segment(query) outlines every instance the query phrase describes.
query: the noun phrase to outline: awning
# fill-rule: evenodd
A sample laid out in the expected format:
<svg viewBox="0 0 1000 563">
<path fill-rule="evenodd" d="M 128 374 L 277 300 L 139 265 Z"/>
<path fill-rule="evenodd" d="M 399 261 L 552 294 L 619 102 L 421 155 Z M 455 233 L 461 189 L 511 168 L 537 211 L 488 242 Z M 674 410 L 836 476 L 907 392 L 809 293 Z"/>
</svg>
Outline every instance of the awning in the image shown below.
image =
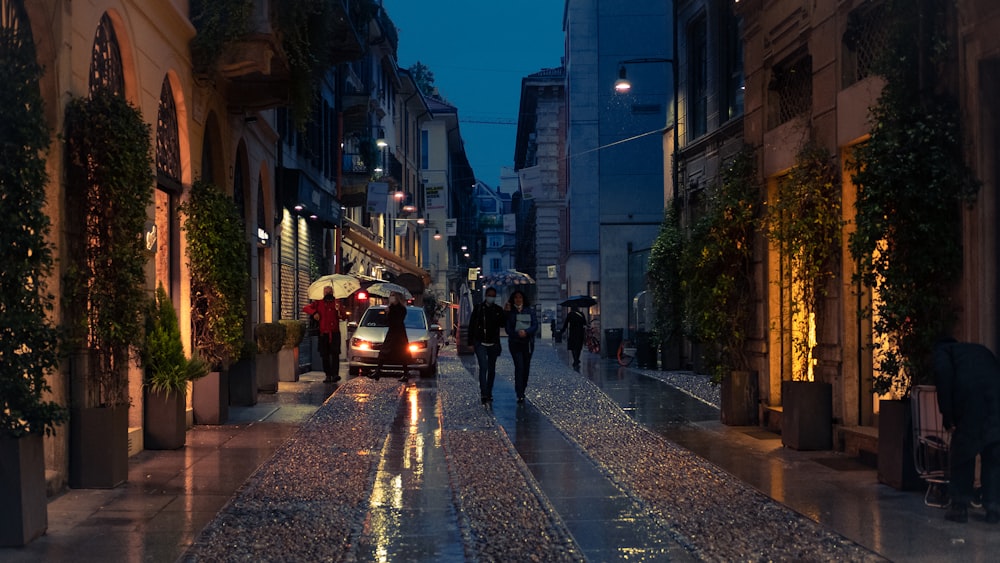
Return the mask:
<svg viewBox="0 0 1000 563">
<path fill-rule="evenodd" d="M 364 251 L 388 264 L 392 268 L 402 272 L 410 273 L 421 279 L 426 287 L 430 282 L 430 277 L 427 271 L 408 261 L 396 255 L 360 234 L 345 228 L 344 237 L 344 241 L 358 249 Z"/>
</svg>

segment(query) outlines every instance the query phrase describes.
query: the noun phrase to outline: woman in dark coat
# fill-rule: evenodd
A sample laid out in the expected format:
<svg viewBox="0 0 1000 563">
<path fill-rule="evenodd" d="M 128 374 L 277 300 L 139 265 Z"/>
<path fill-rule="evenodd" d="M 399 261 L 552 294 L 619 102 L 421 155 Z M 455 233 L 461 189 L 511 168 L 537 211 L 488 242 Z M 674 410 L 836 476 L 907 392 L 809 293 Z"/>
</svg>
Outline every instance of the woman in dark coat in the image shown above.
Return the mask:
<svg viewBox="0 0 1000 563">
<path fill-rule="evenodd" d="M 405 324 L 407 309 L 402 295 L 397 292 L 392 292 L 389 297 L 389 306 L 387 310 L 387 332 L 378 356 L 378 366 L 376 372 L 376 380 L 380 377 L 382 369 L 385 363 L 402 365 L 403 374 L 399 381 L 408 381 L 408 367 L 410 355 Z"/>
<path fill-rule="evenodd" d="M 579 368 L 580 364 L 580 357 L 584 341 L 587 322 L 582 312 L 581 313 L 577 307 L 573 307 L 564 321 L 562 330 L 567 333 L 567 347 L 572 352 L 574 368 Z"/>
</svg>

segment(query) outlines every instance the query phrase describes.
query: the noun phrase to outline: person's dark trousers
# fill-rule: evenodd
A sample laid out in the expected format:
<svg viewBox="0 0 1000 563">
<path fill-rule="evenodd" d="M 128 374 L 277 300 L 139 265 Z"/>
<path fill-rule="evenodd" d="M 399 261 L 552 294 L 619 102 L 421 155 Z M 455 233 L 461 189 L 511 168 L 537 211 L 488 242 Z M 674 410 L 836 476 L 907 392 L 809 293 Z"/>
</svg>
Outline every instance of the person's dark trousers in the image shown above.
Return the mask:
<svg viewBox="0 0 1000 563">
<path fill-rule="evenodd" d="M 524 398 L 529 375 L 531 355 L 530 343 L 511 341 L 509 346 L 514 366 L 515 392 L 518 399 Z"/>
<path fill-rule="evenodd" d="M 580 363 L 580 359 L 582 347 L 574 347 L 570 349 L 573 357 L 574 366 L 578 366 Z"/>
<path fill-rule="evenodd" d="M 500 346 L 496 344 L 488 347 L 478 342 L 475 346 L 475 352 L 478 362 L 480 391 L 482 399 L 492 399 L 492 391 L 494 383 L 496 370 L 496 364 L 500 351 Z"/>
<path fill-rule="evenodd" d="M 340 332 L 322 333 L 319 336 L 318 349 L 321 357 L 324 372 L 328 381 L 334 381 L 339 379 Z"/>
<path fill-rule="evenodd" d="M 981 480 L 983 499 L 983 506 L 988 514 L 992 512 L 1000 512 L 1000 443 L 993 443 L 985 445 L 980 455 L 981 463 Z"/>
<path fill-rule="evenodd" d="M 976 461 L 978 451 L 975 438 L 967 435 L 959 430 L 955 430 L 951 440 L 949 450 L 950 464 L 949 487 L 949 494 L 952 505 L 962 507 L 967 506 L 973 497 Z"/>
</svg>

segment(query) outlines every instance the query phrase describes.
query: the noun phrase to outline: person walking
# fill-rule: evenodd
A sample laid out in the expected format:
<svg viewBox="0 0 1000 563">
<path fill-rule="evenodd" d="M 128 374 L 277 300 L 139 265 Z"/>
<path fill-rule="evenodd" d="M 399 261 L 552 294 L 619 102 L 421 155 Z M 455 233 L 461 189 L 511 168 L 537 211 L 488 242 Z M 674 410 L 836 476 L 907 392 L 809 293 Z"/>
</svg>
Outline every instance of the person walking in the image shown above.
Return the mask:
<svg viewBox="0 0 1000 563">
<path fill-rule="evenodd" d="M 502 350 L 500 340 L 500 329 L 505 326 L 506 316 L 503 308 L 495 302 L 497 293 L 496 288 L 490 287 L 485 290 L 484 301 L 474 306 L 469 322 L 468 339 L 468 345 L 473 346 L 478 362 L 479 383 L 481 395 L 481 403 L 485 405 L 492 402 L 492 393 L 495 377 L 497 359 Z"/>
<path fill-rule="evenodd" d="M 320 355 L 325 376 L 324 382 L 333 383 L 341 380 L 339 373 L 339 362 L 341 350 L 340 313 L 339 305 L 333 294 L 333 288 L 328 286 L 324 288 L 324 296 L 322 300 L 315 300 L 305 306 L 303 310 L 308 316 L 318 322 L 319 332 L 318 350 Z"/>
<path fill-rule="evenodd" d="M 947 520 L 963 523 L 968 519 L 968 506 L 973 497 L 976 456 L 980 455 L 983 505 L 986 510 L 986 522 L 993 524 L 1000 522 L 1000 428 L 1000 365 L 992 352 L 981 344 L 957 342 L 953 339 L 942 339 L 935 346 L 933 357 L 939 408 L 945 429 L 952 431 L 949 452 L 950 477 L 949 486 L 950 504 L 944 516 Z"/>
<path fill-rule="evenodd" d="M 380 378 L 383 367 L 386 363 L 401 365 L 403 373 L 399 380 L 403 382 L 408 381 L 408 367 L 410 356 L 408 339 L 405 324 L 407 309 L 402 293 L 392 292 L 389 297 L 389 305 L 386 312 L 386 320 L 387 332 L 378 356 L 378 364 L 375 374 L 375 379 Z"/>
<path fill-rule="evenodd" d="M 584 342 L 587 320 L 581 311 L 576 307 L 572 307 L 570 312 L 565 319 L 563 324 L 562 331 L 567 334 L 567 347 L 571 351 L 573 358 L 573 368 L 579 369 L 580 365 L 580 356 Z"/>
<path fill-rule="evenodd" d="M 534 310 L 529 306 L 522 290 L 515 290 L 504 308 L 507 313 L 506 330 L 510 352 L 514 364 L 515 388 L 518 403 L 524 403 L 525 393 L 530 371 L 530 363 L 534 345 L 535 336 L 539 328 L 538 320 Z"/>
</svg>

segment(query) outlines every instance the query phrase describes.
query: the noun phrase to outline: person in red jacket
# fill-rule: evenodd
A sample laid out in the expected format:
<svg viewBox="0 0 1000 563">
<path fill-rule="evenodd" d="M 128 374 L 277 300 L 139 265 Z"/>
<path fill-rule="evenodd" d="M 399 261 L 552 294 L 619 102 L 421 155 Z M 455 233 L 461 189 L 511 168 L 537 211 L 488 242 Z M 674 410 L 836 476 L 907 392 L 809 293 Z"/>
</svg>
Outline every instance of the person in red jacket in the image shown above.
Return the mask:
<svg viewBox="0 0 1000 563">
<path fill-rule="evenodd" d="M 339 306 L 333 294 L 333 288 L 328 286 L 324 288 L 324 296 L 323 300 L 314 301 L 304 307 L 303 311 L 319 323 L 319 339 L 318 348 L 322 361 L 323 369 L 326 375 L 324 382 L 332 383 L 340 381 L 339 370 L 339 359 L 341 351 L 340 312 Z"/>
</svg>

